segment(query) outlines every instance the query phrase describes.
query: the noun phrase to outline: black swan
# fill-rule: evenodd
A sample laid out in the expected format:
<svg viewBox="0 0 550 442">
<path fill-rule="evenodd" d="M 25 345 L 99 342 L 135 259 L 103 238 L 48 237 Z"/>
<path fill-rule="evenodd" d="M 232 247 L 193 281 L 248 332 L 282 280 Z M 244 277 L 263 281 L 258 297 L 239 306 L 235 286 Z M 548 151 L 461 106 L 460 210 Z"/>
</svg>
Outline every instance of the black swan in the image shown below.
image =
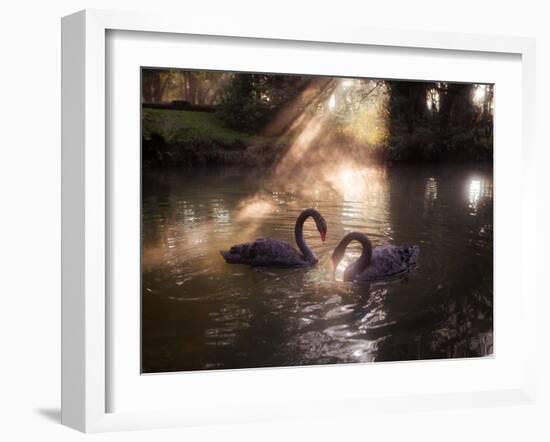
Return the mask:
<svg viewBox="0 0 550 442">
<path fill-rule="evenodd" d="M 311 208 L 305 210 L 298 216 L 295 226 L 295 239 L 300 252 L 287 242 L 270 238 L 259 238 L 252 242 L 240 244 L 232 246 L 229 250 L 220 252 L 227 263 L 234 264 L 245 264 L 255 266 L 290 267 L 303 266 L 310 266 L 316 264 L 318 260 L 314 253 L 306 244 L 303 235 L 303 225 L 307 218 L 312 217 L 320 234 L 322 242 L 326 239 L 327 225 L 325 220 L 317 210 Z"/>
<path fill-rule="evenodd" d="M 344 256 L 346 248 L 351 241 L 355 240 L 361 243 L 362 247 L 362 252 L 359 258 L 352 263 L 345 269 L 344 276 L 344 281 L 374 281 L 402 274 L 407 272 L 415 266 L 419 253 L 419 247 L 406 245 L 404 246 L 386 245 L 377 247 L 373 249 L 371 242 L 365 234 L 358 232 L 350 232 L 343 238 L 335 249 L 332 255 L 332 263 L 334 271 Z"/>
</svg>

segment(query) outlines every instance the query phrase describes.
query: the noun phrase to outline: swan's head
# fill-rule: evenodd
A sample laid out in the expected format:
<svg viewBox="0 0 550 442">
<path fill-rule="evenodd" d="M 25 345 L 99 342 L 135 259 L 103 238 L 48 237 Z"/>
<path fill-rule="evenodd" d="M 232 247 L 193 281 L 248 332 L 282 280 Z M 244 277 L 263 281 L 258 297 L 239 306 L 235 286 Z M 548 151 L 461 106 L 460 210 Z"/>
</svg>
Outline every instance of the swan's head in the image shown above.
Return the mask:
<svg viewBox="0 0 550 442">
<path fill-rule="evenodd" d="M 327 224 L 324 218 L 320 215 L 319 216 L 319 217 L 315 219 L 317 230 L 319 231 L 321 239 L 324 242 L 326 239 L 327 228 Z"/>
<path fill-rule="evenodd" d="M 311 217 L 314 219 L 318 232 L 320 233 L 321 239 L 324 242 L 326 238 L 327 228 L 327 224 L 325 220 L 318 210 L 313 208 L 309 208 L 302 211 L 302 212 L 298 217 L 296 223 L 296 232 L 301 231 L 303 224 L 307 218 Z"/>
<path fill-rule="evenodd" d="M 413 266 L 417 264 L 417 262 L 420 251 L 419 247 L 417 245 L 414 245 L 410 246 L 406 246 L 405 251 L 405 256 L 407 260 L 408 265 Z"/>
</svg>

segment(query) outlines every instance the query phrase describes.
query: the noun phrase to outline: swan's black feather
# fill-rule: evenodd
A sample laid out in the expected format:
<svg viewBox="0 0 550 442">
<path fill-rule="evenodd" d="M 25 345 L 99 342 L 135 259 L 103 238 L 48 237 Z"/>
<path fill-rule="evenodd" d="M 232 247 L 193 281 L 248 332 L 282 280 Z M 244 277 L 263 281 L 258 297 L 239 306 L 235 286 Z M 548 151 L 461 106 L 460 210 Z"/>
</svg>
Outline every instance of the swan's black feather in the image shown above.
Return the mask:
<svg viewBox="0 0 550 442">
<path fill-rule="evenodd" d="M 419 253 L 419 246 L 406 246 L 384 245 L 373 249 L 371 261 L 370 265 L 360 273 L 353 275 L 347 275 L 347 280 L 362 281 L 374 281 L 402 274 L 409 271 L 416 265 Z"/>
<path fill-rule="evenodd" d="M 236 264 L 245 264 L 259 266 L 290 267 L 310 265 L 298 251 L 287 242 L 270 238 L 259 238 L 252 242 L 244 243 L 232 246 L 229 250 L 220 252 L 227 263 Z"/>
</svg>

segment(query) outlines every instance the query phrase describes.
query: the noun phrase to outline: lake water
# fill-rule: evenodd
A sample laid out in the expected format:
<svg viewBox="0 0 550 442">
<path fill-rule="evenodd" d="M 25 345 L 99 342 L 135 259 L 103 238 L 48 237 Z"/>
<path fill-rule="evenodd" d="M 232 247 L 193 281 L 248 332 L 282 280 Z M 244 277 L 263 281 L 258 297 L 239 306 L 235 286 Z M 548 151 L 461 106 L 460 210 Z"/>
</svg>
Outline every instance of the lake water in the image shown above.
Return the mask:
<svg viewBox="0 0 550 442">
<path fill-rule="evenodd" d="M 342 171 L 333 185 L 308 186 L 306 192 L 262 180 L 263 173 L 251 174 L 248 169 L 230 168 L 193 171 L 148 173 L 143 176 L 142 227 L 142 371 L 153 372 L 409 360 L 485 356 L 493 353 L 493 189 L 491 169 L 466 166 L 401 166 Z M 371 284 L 342 282 L 342 268 L 361 252 L 353 246 L 334 276 L 330 262 L 330 254 L 345 233 L 356 230 L 368 234 L 374 246 L 387 243 L 420 245 L 419 265 L 403 278 Z M 296 216 L 306 207 L 317 207 L 328 223 L 327 241 L 322 243 L 311 219 L 305 223 L 305 239 L 319 258 L 318 266 L 302 269 L 255 268 L 226 264 L 218 251 L 263 236 L 285 240 L 294 245 L 293 231 Z"/>
</svg>

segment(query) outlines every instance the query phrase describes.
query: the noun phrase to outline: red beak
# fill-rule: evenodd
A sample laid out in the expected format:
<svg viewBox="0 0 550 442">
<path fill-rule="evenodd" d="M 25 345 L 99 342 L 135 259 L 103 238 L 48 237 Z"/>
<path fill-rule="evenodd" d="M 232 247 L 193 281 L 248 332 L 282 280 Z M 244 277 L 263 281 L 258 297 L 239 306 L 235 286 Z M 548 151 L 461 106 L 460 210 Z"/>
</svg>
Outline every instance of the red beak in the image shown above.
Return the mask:
<svg viewBox="0 0 550 442">
<path fill-rule="evenodd" d="M 326 232 L 324 233 L 320 233 L 321 239 L 323 242 L 325 241 L 326 237 Z"/>
</svg>

